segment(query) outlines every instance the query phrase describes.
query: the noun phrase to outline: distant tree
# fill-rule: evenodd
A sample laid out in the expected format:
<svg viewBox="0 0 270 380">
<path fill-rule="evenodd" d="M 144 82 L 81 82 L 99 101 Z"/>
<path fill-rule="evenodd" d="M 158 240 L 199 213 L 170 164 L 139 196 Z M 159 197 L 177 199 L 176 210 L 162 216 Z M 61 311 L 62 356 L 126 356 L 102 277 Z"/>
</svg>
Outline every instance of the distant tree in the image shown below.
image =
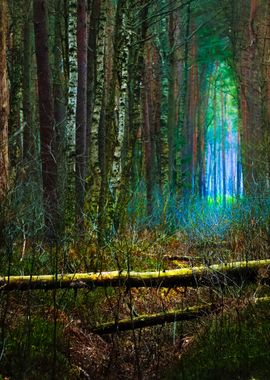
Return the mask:
<svg viewBox="0 0 270 380">
<path fill-rule="evenodd" d="M 223 199 L 223 204 L 225 207 L 226 203 L 226 195 L 227 191 L 226 186 L 226 139 L 226 128 L 225 124 L 226 110 L 226 96 L 221 89 L 221 117 L 221 129 L 222 137 L 221 135 L 222 153 L 222 179 Z"/>
<path fill-rule="evenodd" d="M 217 86 L 216 77 L 217 75 L 215 71 L 213 87 L 213 114 L 214 112 L 213 118 L 214 118 L 213 122 L 214 126 L 213 135 L 213 185 L 214 199 L 216 202 L 217 198 L 217 148 Z"/>
</svg>

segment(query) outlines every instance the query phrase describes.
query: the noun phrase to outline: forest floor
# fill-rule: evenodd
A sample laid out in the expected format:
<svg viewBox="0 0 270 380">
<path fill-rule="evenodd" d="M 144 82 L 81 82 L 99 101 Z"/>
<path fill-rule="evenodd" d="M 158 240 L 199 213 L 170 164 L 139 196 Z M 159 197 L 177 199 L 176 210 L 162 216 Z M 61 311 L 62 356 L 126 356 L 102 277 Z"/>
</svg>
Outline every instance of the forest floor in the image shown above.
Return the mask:
<svg viewBox="0 0 270 380">
<path fill-rule="evenodd" d="M 189 306 L 223 302 L 222 317 L 230 315 L 234 323 L 238 323 L 241 314 L 255 297 L 262 297 L 269 294 L 269 288 L 261 285 L 251 285 L 244 290 L 239 288 L 218 289 L 202 288 L 135 288 L 131 289 L 119 288 L 46 291 L 23 292 L 15 291 L 3 296 L 1 302 L 1 313 L 3 341 L 8 342 L 3 347 L 1 374 L 7 379 L 35 379 L 42 374 L 42 379 L 120 379 L 161 379 L 166 378 L 168 370 L 176 366 L 180 358 L 195 347 L 199 336 L 209 329 L 209 325 L 219 317 L 204 316 L 196 321 L 180 322 L 105 335 L 97 335 L 92 332 L 96 326 L 109 321 L 115 321 L 133 316 L 183 309 Z M 218 239 L 205 242 L 192 242 L 180 233 L 158 238 L 155 233 L 144 230 L 136 240 L 119 239 L 102 252 L 104 269 L 122 266 L 129 260 L 129 268 L 136 270 L 163 270 L 203 264 L 226 262 L 245 258 L 251 243 L 242 234 L 227 241 Z M 67 266 L 74 270 L 73 265 L 78 265 L 75 271 L 86 271 L 89 264 L 86 253 L 83 261 L 79 248 L 69 248 Z M 265 249 L 265 234 L 257 232 L 257 242 L 262 241 L 262 252 L 256 251 L 256 259 Z M 94 247 L 87 247 L 87 254 L 96 255 Z"/>
</svg>

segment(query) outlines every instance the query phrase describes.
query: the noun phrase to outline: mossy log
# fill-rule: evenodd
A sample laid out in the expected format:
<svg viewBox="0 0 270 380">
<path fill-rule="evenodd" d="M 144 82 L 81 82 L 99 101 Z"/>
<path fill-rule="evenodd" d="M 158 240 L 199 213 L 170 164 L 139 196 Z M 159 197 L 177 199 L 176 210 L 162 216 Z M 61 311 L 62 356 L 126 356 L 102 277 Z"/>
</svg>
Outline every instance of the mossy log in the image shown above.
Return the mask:
<svg viewBox="0 0 270 380">
<path fill-rule="evenodd" d="M 129 331 L 135 329 L 150 327 L 158 325 L 162 325 L 166 323 L 171 323 L 179 321 L 188 321 L 192 320 L 214 313 L 218 313 L 224 309 L 224 304 L 217 304 L 207 303 L 203 305 L 194 306 L 186 308 L 182 310 L 177 310 L 147 315 L 143 315 L 136 317 L 123 319 L 116 321 L 107 322 L 99 325 L 91 331 L 100 335 L 107 334 L 124 331 Z M 270 297 L 263 297 L 250 300 L 251 303 L 259 306 L 262 305 L 270 305 Z M 245 305 L 248 305 L 247 301 Z"/>
<path fill-rule="evenodd" d="M 206 304 L 201 306 L 195 306 L 179 310 L 165 312 L 149 315 L 142 315 L 137 317 L 124 319 L 118 321 L 110 322 L 105 323 L 98 326 L 92 330 L 92 332 L 100 335 L 103 334 L 108 334 L 123 331 L 127 331 L 140 328 L 150 327 L 158 325 L 162 325 L 166 323 L 172 323 L 178 321 L 187 321 L 195 319 L 207 315 L 216 310 L 218 310 L 217 306 L 210 304 Z"/>
<path fill-rule="evenodd" d="M 138 272 L 116 271 L 96 273 L 83 273 L 67 274 L 45 275 L 17 276 L 9 276 L 0 277 L 0 291 L 41 289 L 71 288 L 90 288 L 111 286 L 116 287 L 124 286 L 129 287 L 176 287 L 221 286 L 256 282 L 259 273 L 263 272 L 263 277 L 267 280 L 269 277 L 270 259 L 267 260 L 234 262 L 225 264 L 216 264 L 208 267 L 202 266 L 163 271 L 145 272 Z"/>
</svg>

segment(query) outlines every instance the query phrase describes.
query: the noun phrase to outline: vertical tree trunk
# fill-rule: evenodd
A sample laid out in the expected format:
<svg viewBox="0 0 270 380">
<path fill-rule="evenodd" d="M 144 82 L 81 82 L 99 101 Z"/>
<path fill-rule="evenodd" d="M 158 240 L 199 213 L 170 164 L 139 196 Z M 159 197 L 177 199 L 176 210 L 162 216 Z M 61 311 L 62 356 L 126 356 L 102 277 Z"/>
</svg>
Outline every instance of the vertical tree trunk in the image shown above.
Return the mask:
<svg viewBox="0 0 270 380">
<path fill-rule="evenodd" d="M 179 50 L 176 46 L 180 37 L 180 19 L 177 11 L 170 13 L 169 17 L 168 34 L 170 54 L 169 56 L 168 83 L 168 116 L 167 123 L 168 145 L 168 172 L 169 190 L 171 194 L 174 194 L 181 175 L 180 170 L 181 170 L 180 157 L 180 124 L 184 117 L 184 107 L 182 107 L 181 112 L 182 117 L 179 123 L 180 97 L 185 98 L 186 86 L 183 80 L 183 88 L 180 86 L 182 62 L 180 62 L 180 57 Z M 182 88 L 181 96 L 180 93 L 180 89 Z M 171 6 L 173 5 L 171 0 Z M 185 102 L 185 99 L 182 104 Z"/>
<path fill-rule="evenodd" d="M 121 160 L 122 172 L 118 198 L 115 206 L 114 217 L 114 226 L 117 232 L 126 226 L 127 216 L 127 207 L 132 197 L 130 193 L 135 192 L 138 178 L 138 165 L 136 153 L 138 147 L 141 143 L 141 138 L 140 134 L 141 126 L 141 109 L 140 105 L 141 87 L 141 58 L 143 54 L 143 47 L 140 43 L 142 39 L 138 27 L 134 27 L 137 9 L 131 1 L 127 1 L 126 18 L 127 25 L 130 25 L 131 29 L 121 32 L 127 34 L 125 37 L 127 54 L 127 61 L 123 67 L 123 71 L 122 80 L 127 84 L 126 93 L 126 103 L 122 106 L 126 106 L 125 121 L 125 132 Z"/>
<path fill-rule="evenodd" d="M 192 174 L 191 170 L 192 162 L 192 132 L 190 126 L 189 114 L 190 100 L 189 77 L 189 39 L 191 19 L 191 6 L 192 5 L 188 4 L 186 14 L 185 40 L 184 55 L 184 75 L 182 88 L 181 95 L 181 119 L 180 127 L 182 132 L 183 140 L 183 149 L 182 159 L 183 165 L 183 179 L 184 193 L 189 196 L 191 188 L 191 180 Z"/>
<path fill-rule="evenodd" d="M 100 0 L 92 0 L 92 8 L 90 20 L 88 39 L 88 58 L 87 66 L 88 64 L 87 91 L 87 119 L 86 142 L 86 176 L 90 175 L 88 168 L 90 169 L 90 156 L 92 141 L 92 126 L 93 114 L 95 103 L 96 94 L 97 78 L 97 40 L 99 23 L 101 2 Z"/>
<path fill-rule="evenodd" d="M 225 115 L 226 105 L 225 107 L 226 101 L 226 96 L 225 94 L 225 99 L 222 89 L 221 90 L 221 128 L 222 137 L 221 135 L 222 153 L 222 180 L 223 198 L 223 202 L 224 208 L 226 205 L 226 196 L 227 192 L 226 185 L 226 148 L 225 144 L 226 140 L 225 119 L 226 113 Z"/>
<path fill-rule="evenodd" d="M 77 0 L 65 0 L 65 7 L 64 11 L 65 17 L 65 38 L 66 42 L 65 47 L 65 58 L 64 63 L 65 75 L 68 81 L 68 103 L 67 126 L 68 142 L 72 150 L 76 150 L 76 142 L 74 145 L 74 137 L 76 134 L 76 108 L 77 92 L 78 76 L 77 53 Z M 73 168 L 74 162 L 72 161 L 70 165 L 70 170 L 73 176 Z"/>
<path fill-rule="evenodd" d="M 10 25 L 9 44 L 9 71 L 10 93 L 10 98 L 9 129 L 9 153 L 10 167 L 15 168 L 22 158 L 22 130 L 20 110 L 21 110 L 21 95 L 22 73 L 22 60 L 21 58 L 23 53 L 22 46 L 22 31 L 24 2 L 20 0 L 8 0 L 11 21 Z"/>
<path fill-rule="evenodd" d="M 34 87 L 32 70 L 33 56 L 32 58 L 34 41 L 32 22 L 32 0 L 28 0 L 25 5 L 25 17 L 23 35 L 23 66 L 22 89 L 22 94 L 24 130 L 23 131 L 23 156 L 24 160 L 28 161 L 34 159 L 35 151 L 35 139 L 36 137 L 34 132 L 35 114 L 35 107 L 33 99 L 34 95 L 33 87 Z"/>
<path fill-rule="evenodd" d="M 198 118 L 198 170 L 198 190 L 200 198 L 206 197 L 206 155 L 207 151 L 206 132 L 206 116 L 208 107 L 209 99 L 210 86 L 211 82 L 207 78 L 208 66 L 204 66 L 200 69 L 199 76 L 199 95 Z"/>
<path fill-rule="evenodd" d="M 75 184 L 76 196 L 76 219 L 78 227 L 82 228 L 84 209 L 85 187 L 86 163 L 86 139 L 87 117 L 87 0 L 77 0 L 77 48 L 78 70 L 77 100 L 76 115 L 76 180 Z"/>
<path fill-rule="evenodd" d="M 109 160 L 110 182 L 110 186 L 113 192 L 114 204 L 118 203 L 119 192 L 121 184 L 122 172 L 123 168 L 122 153 L 124 153 L 123 146 L 126 133 L 127 88 L 128 70 L 128 58 L 129 34 L 127 20 L 127 2 L 122 0 L 118 2 L 116 13 L 116 22 L 114 28 L 114 35 L 115 40 L 114 45 L 115 49 L 114 54 L 112 86 L 110 92 L 110 105 L 108 108 L 107 121 L 108 129 L 113 132 L 110 139 L 113 143 L 109 150 L 111 151 Z M 108 117 L 110 113 L 112 117 Z"/>
<path fill-rule="evenodd" d="M 142 106 L 144 116 L 143 133 L 144 146 L 145 156 L 145 175 L 147 198 L 147 210 L 148 216 L 152 216 L 153 202 L 153 186 L 154 188 L 153 179 L 154 181 L 153 174 L 154 170 L 153 163 L 153 149 L 152 138 L 153 140 L 151 124 L 153 123 L 152 116 L 152 102 L 151 85 L 150 87 L 151 79 L 151 46 L 148 42 L 145 47 L 144 58 L 143 88 L 143 93 L 142 97 L 143 103 L 143 108 Z"/>
<path fill-rule="evenodd" d="M 92 116 L 91 117 L 91 143 L 89 149 L 89 159 L 90 163 L 89 174 L 89 198 L 90 210 L 93 220 L 96 220 L 98 214 L 99 194 L 101 183 L 101 178 L 99 156 L 99 131 L 101 123 L 101 116 L 103 111 L 104 101 L 104 80 L 106 64 L 105 63 L 105 39 L 107 19 L 107 0 L 102 0 L 100 3 L 99 17 L 98 22 L 98 30 L 96 52 L 96 76 L 95 95 L 95 99 Z"/>
<path fill-rule="evenodd" d="M 40 136 L 43 188 L 44 212 L 46 229 L 45 233 L 47 238 L 51 239 L 56 237 L 57 231 L 58 202 L 57 195 L 57 164 L 54 150 L 55 138 L 55 127 L 53 93 L 51 73 L 49 60 L 48 39 L 47 10 L 47 5 L 45 0 L 34 0 L 33 5 L 34 18 L 35 40 L 37 67 L 38 86 L 39 106 Z"/>
<path fill-rule="evenodd" d="M 156 178 L 155 182 L 158 188 L 160 196 L 162 192 L 162 150 L 161 127 L 161 95 L 162 91 L 161 74 L 161 63 L 160 54 L 157 48 L 153 47 L 154 51 L 153 52 L 153 62 L 154 66 L 153 73 L 154 78 L 153 79 L 153 87 L 154 101 L 153 108 L 154 106 L 153 113 L 154 139 L 154 145 L 156 169 L 154 174 Z"/>
<path fill-rule="evenodd" d="M 65 127 L 66 117 L 67 97 L 66 99 L 67 91 L 67 82 L 65 81 L 64 64 L 64 54 L 63 25 L 64 21 L 62 11 L 64 8 L 64 4 L 63 0 L 54 0 L 54 12 L 53 39 L 54 37 L 53 45 L 53 82 L 54 104 L 54 109 L 55 121 L 57 144 L 60 152 L 56 152 L 59 158 L 59 162 L 63 160 L 63 152 L 66 148 L 65 137 Z"/>
<path fill-rule="evenodd" d="M 266 140 L 265 132 L 269 135 L 265 126 L 263 114 L 263 88 L 265 81 L 262 76 L 263 42 L 263 28 L 265 12 L 262 12 L 263 6 L 263 2 L 256 0 L 248 0 L 249 6 L 243 1 L 244 7 L 241 8 L 243 23 L 243 28 L 241 37 L 238 42 L 238 46 L 246 46 L 246 48 L 239 49 L 240 53 L 237 57 L 237 65 L 240 82 L 241 110 L 243 134 L 242 135 L 243 139 L 242 156 L 244 187 L 245 192 L 252 195 L 258 191 L 262 191 L 265 185 L 265 154 L 266 154 L 264 141 Z"/>
<path fill-rule="evenodd" d="M 229 160 L 230 158 L 230 163 L 231 181 L 231 188 L 230 195 L 233 197 L 235 193 L 235 174 L 234 155 L 234 150 L 233 143 L 234 143 L 233 139 L 232 126 L 230 122 L 229 123 L 228 133 L 229 135 L 229 140 L 231 141 L 231 145 L 229 153 L 230 153 Z"/>
<path fill-rule="evenodd" d="M 65 42 L 63 37 L 64 35 L 64 19 L 63 15 L 64 5 L 64 0 L 55 0 L 53 3 L 54 7 L 53 32 L 53 81 L 54 110 L 56 141 L 57 150 L 55 153 L 58 166 L 58 176 L 57 174 L 58 181 L 57 186 L 58 190 L 59 212 L 59 226 L 63 232 L 64 224 L 65 192 L 67 182 L 67 135 L 66 124 L 67 120 L 68 88 L 68 80 L 65 76 L 64 66 L 65 60 L 65 48 L 64 50 Z"/>
<path fill-rule="evenodd" d="M 213 141 L 213 185 L 214 199 L 216 203 L 217 197 L 217 97 L 216 80 L 216 76 L 215 74 L 214 87 L 214 94 L 213 105 L 214 111 L 213 109 L 214 115 L 214 122 Z"/>
<path fill-rule="evenodd" d="M 116 128 L 115 101 L 117 77 L 117 59 L 119 42 L 116 38 L 119 28 L 121 28 L 121 21 L 118 17 L 121 11 L 123 0 L 121 0 L 117 3 L 116 14 L 114 5 L 108 1 L 106 10 L 108 15 L 105 31 L 105 64 L 103 90 L 102 104 L 99 125 L 98 137 L 99 141 L 98 151 L 99 155 L 99 164 L 101 181 L 99 190 L 98 209 L 98 239 L 100 246 L 104 245 L 107 237 L 111 232 L 111 219 L 113 207 L 113 190 L 110 192 L 109 184 L 113 159 L 116 140 Z M 119 25 L 114 21 L 119 20 Z"/>
<path fill-rule="evenodd" d="M 242 173 L 241 156 L 242 158 L 241 149 L 241 141 L 240 126 L 238 126 L 237 139 L 237 197 L 239 198 L 241 194 L 241 185 Z"/>
<path fill-rule="evenodd" d="M 8 129 L 9 107 L 9 91 L 8 87 L 7 66 L 7 27 L 8 23 L 7 2 L 6 0 L 2 0 L 0 3 L 0 204 L 2 203 L 6 195 L 7 190 L 8 186 Z"/>
<path fill-rule="evenodd" d="M 197 56 L 197 48 L 196 43 L 197 43 L 195 38 L 193 38 L 191 49 L 191 61 L 192 65 L 191 67 L 189 80 L 190 82 L 190 87 L 188 97 L 189 95 L 189 125 L 191 137 L 191 150 L 192 154 L 190 171 L 191 173 L 191 182 L 189 187 L 192 191 L 193 196 L 196 192 L 197 188 L 197 173 L 196 173 L 198 154 L 198 146 L 197 148 L 198 136 L 197 114 L 198 110 L 198 94 L 199 90 L 198 77 L 198 66 L 196 62 Z M 194 25 L 192 29 L 194 31 Z"/>
</svg>

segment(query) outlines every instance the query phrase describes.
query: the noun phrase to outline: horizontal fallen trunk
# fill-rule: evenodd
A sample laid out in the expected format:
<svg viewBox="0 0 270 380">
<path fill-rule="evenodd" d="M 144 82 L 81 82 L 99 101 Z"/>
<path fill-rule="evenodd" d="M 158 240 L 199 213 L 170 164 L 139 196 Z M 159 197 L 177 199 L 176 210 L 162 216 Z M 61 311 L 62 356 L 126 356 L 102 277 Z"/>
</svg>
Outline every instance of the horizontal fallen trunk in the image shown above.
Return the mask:
<svg viewBox="0 0 270 380">
<path fill-rule="evenodd" d="M 132 320 L 129 318 L 113 322 L 105 323 L 96 327 L 92 332 L 100 335 L 103 334 L 108 334 L 122 331 L 126 331 L 141 328 L 147 327 L 151 327 L 157 325 L 162 325 L 166 323 L 172 323 L 178 321 L 187 321 L 195 319 L 207 315 L 216 310 L 217 310 L 217 306 L 211 304 L 207 304 L 202 306 L 195 306 L 187 308 L 183 310 L 179 310 L 159 313 L 150 315 L 142 315 L 138 317 L 134 317 Z"/>
<path fill-rule="evenodd" d="M 174 286 L 189 287 L 208 286 L 242 284 L 246 282 L 251 283 L 256 282 L 259 272 L 262 271 L 267 282 L 269 275 L 270 258 L 267 260 L 253 261 L 246 262 L 246 261 L 212 265 L 208 267 L 202 266 L 163 271 L 147 272 L 136 272 L 118 271 L 95 273 L 85 273 L 46 275 L 16 276 L 9 276 L 0 277 L 0 291 L 42 289 L 87 288 L 104 287 L 108 286 L 117 287 L 123 286 L 130 287 L 176 287 Z"/>
<path fill-rule="evenodd" d="M 177 260 L 187 262 L 187 263 L 195 261 L 202 261 L 202 257 L 197 256 L 193 256 L 177 255 L 164 255 L 163 258 L 164 261 L 173 261 Z"/>
<path fill-rule="evenodd" d="M 127 331 L 141 328 L 150 327 L 158 325 L 162 325 L 166 323 L 171 323 L 179 321 L 188 321 L 192 320 L 208 315 L 212 313 L 217 313 L 223 310 L 224 304 L 216 304 L 206 303 L 208 304 L 184 308 L 186 309 L 165 312 L 148 315 L 143 315 L 136 317 L 119 320 L 98 325 L 97 327 L 92 330 L 92 332 L 100 335 L 103 334 L 108 334 L 123 331 Z M 254 299 L 250 301 L 257 305 L 261 305 L 270 304 L 270 297 L 263 297 L 261 298 Z"/>
</svg>

